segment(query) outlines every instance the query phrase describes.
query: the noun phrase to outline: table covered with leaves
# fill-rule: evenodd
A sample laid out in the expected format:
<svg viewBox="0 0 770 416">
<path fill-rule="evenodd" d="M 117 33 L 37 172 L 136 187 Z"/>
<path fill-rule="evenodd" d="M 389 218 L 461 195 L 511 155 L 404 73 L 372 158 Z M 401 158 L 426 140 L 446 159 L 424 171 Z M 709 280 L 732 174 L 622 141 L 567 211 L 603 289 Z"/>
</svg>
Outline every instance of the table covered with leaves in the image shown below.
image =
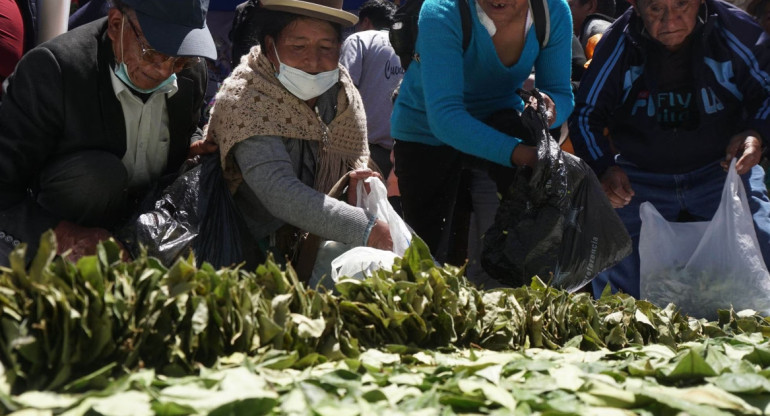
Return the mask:
<svg viewBox="0 0 770 416">
<path fill-rule="evenodd" d="M 482 291 L 467 282 L 460 267 L 436 267 L 425 245 L 417 240 L 392 270 L 379 270 L 366 280 L 342 280 L 333 292 L 308 290 L 290 268 L 283 270 L 271 259 L 255 270 L 196 268 L 194 258 L 181 259 L 168 269 L 146 254 L 130 262 L 121 262 L 117 245 L 108 242 L 99 247 L 97 256 L 86 257 L 73 264 L 55 255 L 55 239 L 48 233 L 31 265 L 26 268 L 21 247 L 11 255 L 11 267 L 0 271 L 0 402 L 4 414 L 122 415 L 257 415 L 261 414 L 356 415 L 540 414 L 545 415 L 714 415 L 770 413 L 770 321 L 750 311 L 719 310 L 718 321 L 695 320 L 680 313 L 674 304 L 663 308 L 618 293 L 593 300 L 588 293 L 571 294 L 549 287 L 536 277 L 528 287 Z"/>
</svg>

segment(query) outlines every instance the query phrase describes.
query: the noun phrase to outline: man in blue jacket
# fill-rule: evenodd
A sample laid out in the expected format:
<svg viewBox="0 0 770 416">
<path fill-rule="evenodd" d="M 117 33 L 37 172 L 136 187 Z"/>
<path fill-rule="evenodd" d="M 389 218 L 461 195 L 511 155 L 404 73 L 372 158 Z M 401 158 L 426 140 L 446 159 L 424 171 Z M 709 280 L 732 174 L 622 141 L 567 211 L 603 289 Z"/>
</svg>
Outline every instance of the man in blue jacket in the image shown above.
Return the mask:
<svg viewBox="0 0 770 416">
<path fill-rule="evenodd" d="M 605 192 L 625 224 L 634 242 L 634 253 L 595 279 L 593 286 L 595 295 L 599 295 L 607 283 L 638 298 L 640 293 L 638 244 L 640 228 L 639 205 L 648 200 L 670 222 L 681 218 L 710 220 L 718 207 L 729 161 L 737 156 L 737 170 L 744 180 L 761 250 L 766 263 L 770 257 L 770 203 L 764 183 L 764 172 L 758 164 L 762 155 L 763 140 L 770 138 L 770 40 L 746 13 L 720 0 L 630 0 L 632 6 L 607 31 L 597 47 L 592 63 L 583 77 L 570 123 L 570 133 L 576 153 L 590 164 L 601 179 Z"/>
</svg>

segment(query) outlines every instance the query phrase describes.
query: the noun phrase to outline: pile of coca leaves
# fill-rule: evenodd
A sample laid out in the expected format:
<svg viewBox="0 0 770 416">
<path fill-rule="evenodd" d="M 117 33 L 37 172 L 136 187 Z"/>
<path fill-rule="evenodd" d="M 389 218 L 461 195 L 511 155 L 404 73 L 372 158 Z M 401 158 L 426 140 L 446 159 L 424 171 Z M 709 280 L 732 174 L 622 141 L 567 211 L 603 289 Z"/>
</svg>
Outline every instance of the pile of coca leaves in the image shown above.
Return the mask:
<svg viewBox="0 0 770 416">
<path fill-rule="evenodd" d="M 364 280 L 342 279 L 333 292 L 310 290 L 301 283 L 290 266 L 284 270 L 272 259 L 252 271 L 236 267 L 217 270 L 206 264 L 196 269 L 194 257 L 181 258 L 169 268 L 145 254 L 130 262 L 121 261 L 118 245 L 110 241 L 99 245 L 98 254 L 71 263 L 58 256 L 52 232 L 42 237 L 40 248 L 29 268 L 25 266 L 23 245 L 10 256 L 11 268 L 0 268 L 0 359 L 11 394 L 35 390 L 73 392 L 105 386 L 117 377 L 145 370 L 171 377 L 191 376 L 233 354 L 260 358 L 267 351 L 282 351 L 283 368 L 304 369 L 327 363 L 356 359 L 372 348 L 404 353 L 425 350 L 448 352 L 471 348 L 496 351 L 575 348 L 584 351 L 619 351 L 625 348 L 659 344 L 675 350 L 679 344 L 744 333 L 770 335 L 769 321 L 753 312 L 718 311 L 719 321 L 696 320 L 681 314 L 673 304 L 664 308 L 621 294 L 607 294 L 595 301 L 586 293 L 571 294 L 547 286 L 536 276 L 529 287 L 481 291 L 466 280 L 463 269 L 451 266 L 437 267 L 424 243 L 416 238 L 405 255 L 389 270 L 380 269 Z"/>
</svg>

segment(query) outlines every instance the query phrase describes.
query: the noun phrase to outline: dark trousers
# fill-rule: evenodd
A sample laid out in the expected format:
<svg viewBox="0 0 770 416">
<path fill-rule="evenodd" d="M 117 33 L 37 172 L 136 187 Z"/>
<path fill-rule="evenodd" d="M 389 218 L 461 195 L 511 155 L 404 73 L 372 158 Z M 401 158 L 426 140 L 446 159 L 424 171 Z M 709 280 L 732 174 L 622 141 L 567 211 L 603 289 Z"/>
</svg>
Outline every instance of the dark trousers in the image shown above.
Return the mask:
<svg viewBox="0 0 770 416">
<path fill-rule="evenodd" d="M 390 156 L 391 150 L 381 146 L 374 144 L 369 143 L 370 157 L 372 158 L 379 168 L 384 180 L 386 180 L 389 175 L 393 165 L 390 160 Z"/>
<path fill-rule="evenodd" d="M 411 226 L 418 236 L 425 241 L 437 261 L 459 265 L 457 259 L 450 259 L 452 247 L 452 219 L 462 171 L 462 153 L 448 146 L 433 146 L 417 143 L 396 140 L 394 147 L 395 173 L 397 175 L 404 221 Z"/>
<path fill-rule="evenodd" d="M 55 215 L 83 226 L 109 228 L 122 220 L 128 211 L 127 172 L 121 160 L 112 153 L 101 151 L 82 151 L 55 159 L 45 167 L 33 192 L 38 204 Z"/>
</svg>

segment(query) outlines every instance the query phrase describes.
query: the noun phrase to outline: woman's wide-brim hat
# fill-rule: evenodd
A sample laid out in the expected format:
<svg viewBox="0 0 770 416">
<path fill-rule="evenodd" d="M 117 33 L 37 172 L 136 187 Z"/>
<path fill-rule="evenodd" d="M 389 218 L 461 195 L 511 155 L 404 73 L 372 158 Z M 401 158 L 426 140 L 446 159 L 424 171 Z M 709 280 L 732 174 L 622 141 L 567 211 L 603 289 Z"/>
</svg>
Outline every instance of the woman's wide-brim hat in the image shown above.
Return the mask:
<svg viewBox="0 0 770 416">
<path fill-rule="evenodd" d="M 265 9 L 292 13 L 315 18 L 341 24 L 344 27 L 354 26 L 358 21 L 358 17 L 354 14 L 343 10 L 342 8 L 343 0 L 313 0 L 309 1 L 297 0 L 260 0 L 260 2 Z"/>
</svg>

